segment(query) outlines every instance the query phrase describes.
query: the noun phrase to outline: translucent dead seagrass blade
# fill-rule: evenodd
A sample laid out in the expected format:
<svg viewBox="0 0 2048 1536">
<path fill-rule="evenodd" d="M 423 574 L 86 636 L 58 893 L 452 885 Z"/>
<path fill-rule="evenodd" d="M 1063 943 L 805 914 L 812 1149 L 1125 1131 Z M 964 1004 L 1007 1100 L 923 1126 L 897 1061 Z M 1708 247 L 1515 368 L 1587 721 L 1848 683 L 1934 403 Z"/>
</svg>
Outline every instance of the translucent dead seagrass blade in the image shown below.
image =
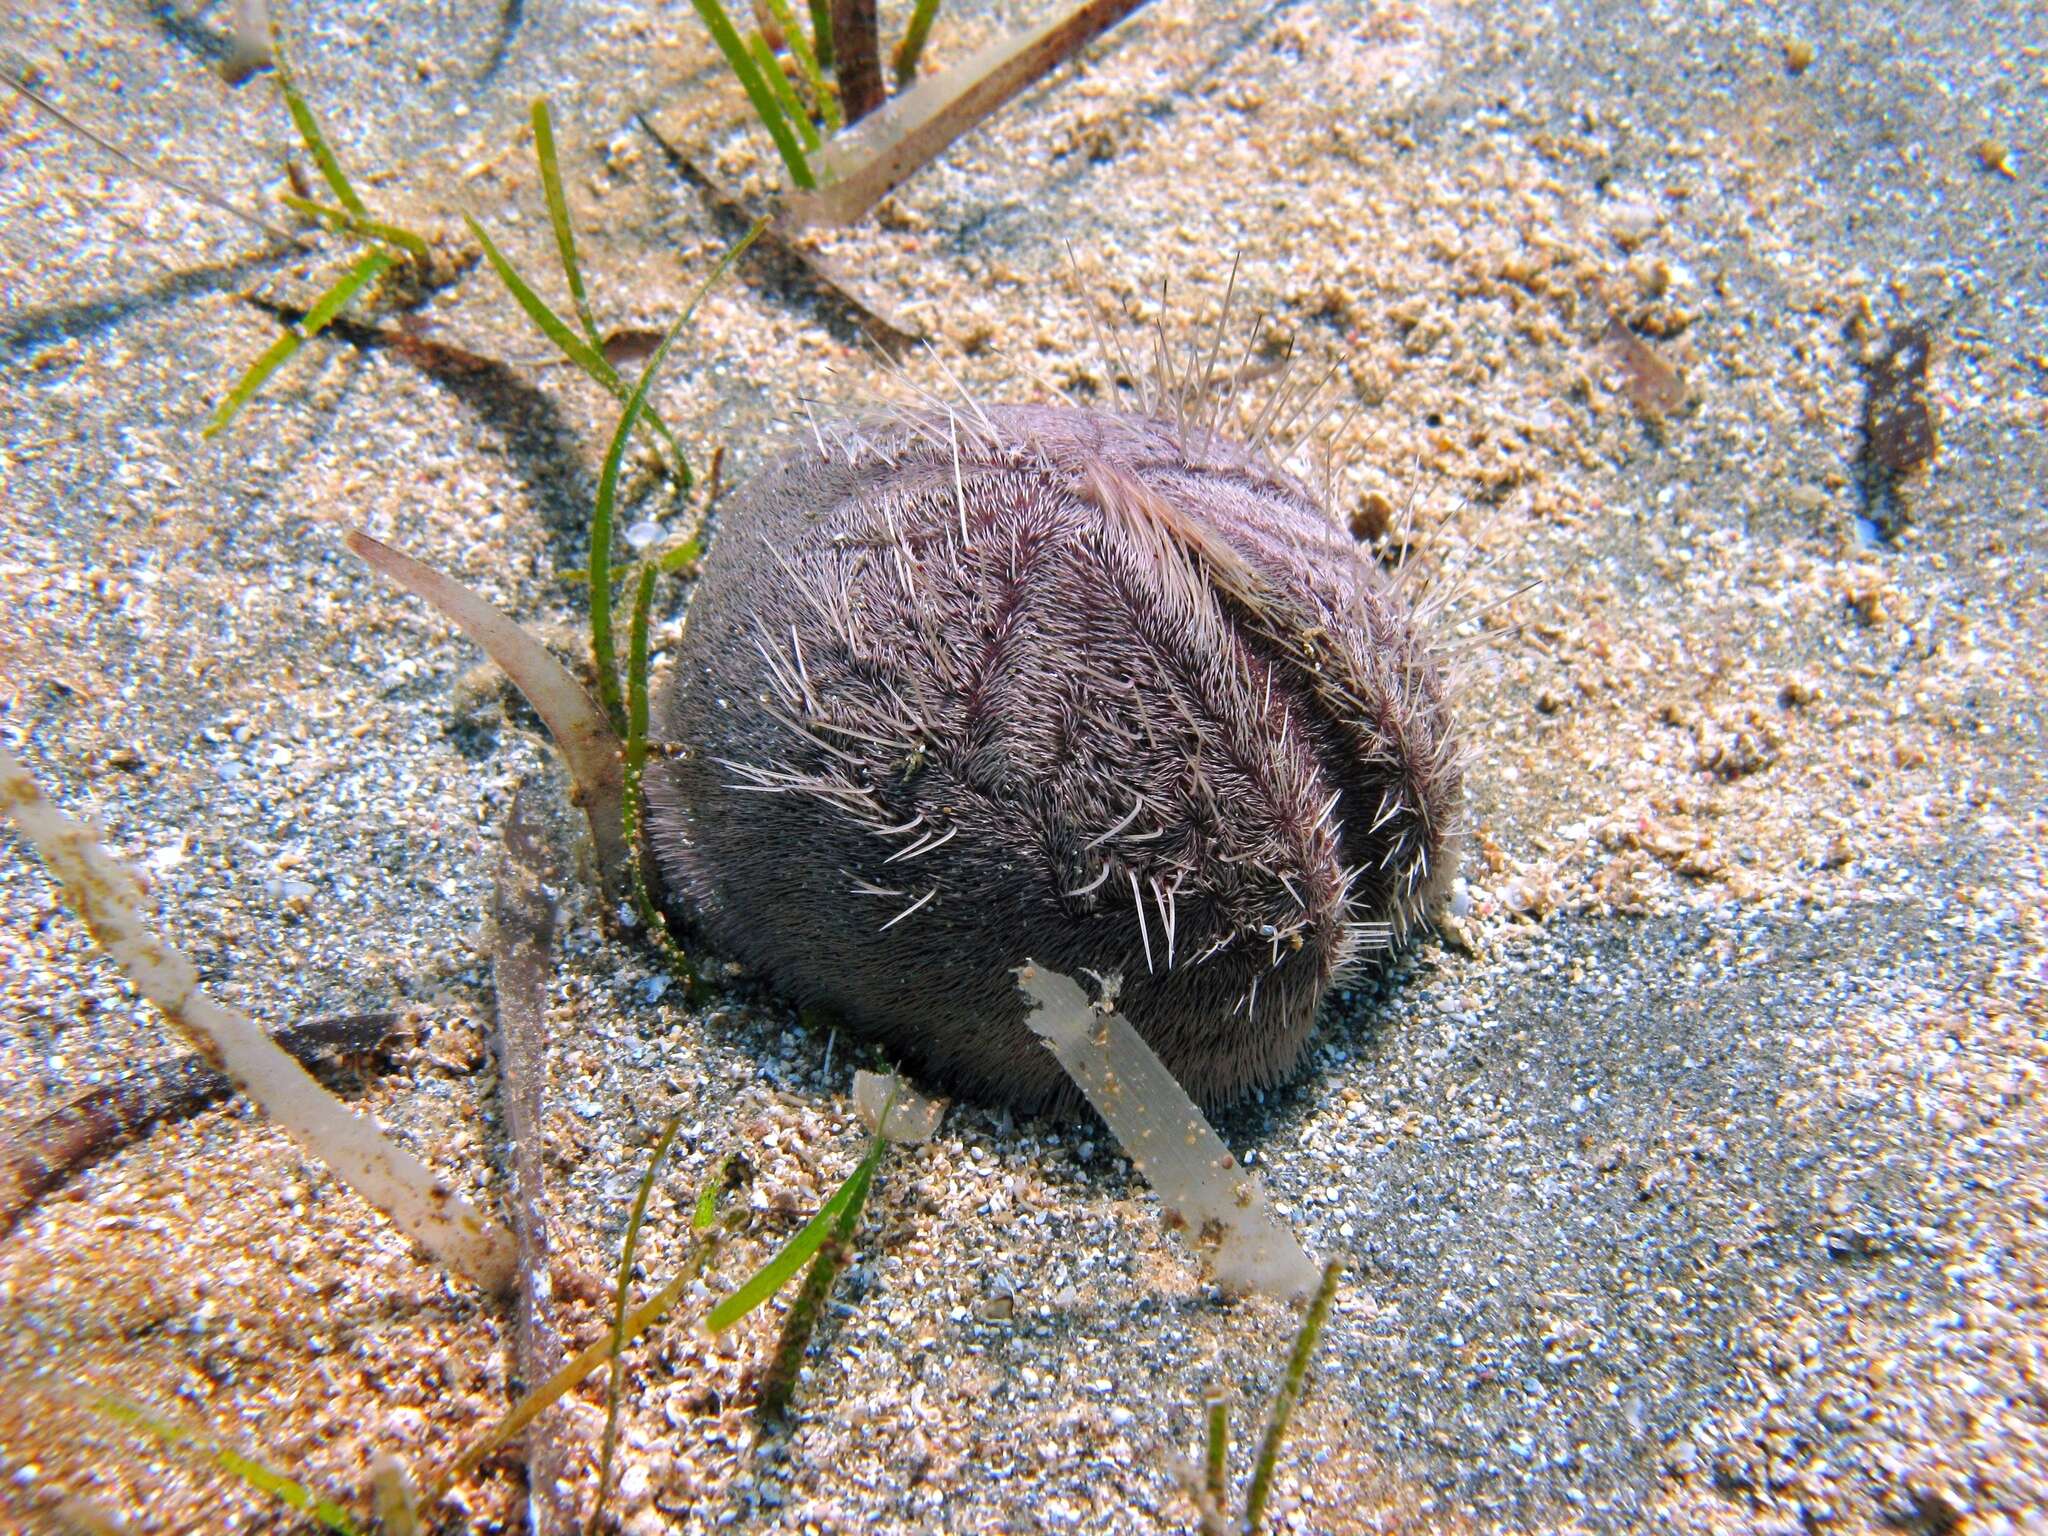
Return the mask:
<svg viewBox="0 0 2048 1536">
<path fill-rule="evenodd" d="M 1290 1230 L 1272 1210 L 1258 1177 L 1245 1172 L 1158 1056 L 1119 1013 L 1094 1006 L 1076 980 L 1027 962 L 1016 971 L 1019 987 L 1033 1006 L 1025 1022 L 1046 1042 L 1162 1200 L 1167 1225 L 1183 1235 L 1225 1291 L 1299 1299 L 1315 1292 L 1321 1275 Z"/>
</svg>

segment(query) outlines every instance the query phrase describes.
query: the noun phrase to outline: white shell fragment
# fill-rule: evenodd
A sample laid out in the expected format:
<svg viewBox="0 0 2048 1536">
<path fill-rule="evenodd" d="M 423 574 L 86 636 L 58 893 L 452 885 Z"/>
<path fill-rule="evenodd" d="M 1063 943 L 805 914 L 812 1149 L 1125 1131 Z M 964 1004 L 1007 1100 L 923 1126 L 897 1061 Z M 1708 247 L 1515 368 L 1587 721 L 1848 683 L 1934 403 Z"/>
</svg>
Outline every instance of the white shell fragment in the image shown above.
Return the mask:
<svg viewBox="0 0 2048 1536">
<path fill-rule="evenodd" d="M 892 1093 L 896 1096 L 884 1136 L 888 1142 L 912 1146 L 927 1142 L 937 1130 L 945 1108 L 945 1101 L 922 1096 L 897 1074 L 860 1071 L 855 1074 L 854 1099 L 856 1112 L 870 1131 L 875 1131 Z"/>
<path fill-rule="evenodd" d="M 1321 1275 L 1290 1229 L 1273 1213 L 1258 1177 L 1245 1173 L 1197 1107 L 1149 1045 L 1108 1002 L 1094 1006 L 1076 980 L 1027 962 L 1016 971 L 1019 986 L 1033 1006 L 1025 1021 L 1047 1044 L 1161 1199 L 1167 1226 L 1183 1235 L 1226 1293 L 1257 1292 L 1285 1299 L 1301 1299 L 1315 1292 Z"/>
</svg>

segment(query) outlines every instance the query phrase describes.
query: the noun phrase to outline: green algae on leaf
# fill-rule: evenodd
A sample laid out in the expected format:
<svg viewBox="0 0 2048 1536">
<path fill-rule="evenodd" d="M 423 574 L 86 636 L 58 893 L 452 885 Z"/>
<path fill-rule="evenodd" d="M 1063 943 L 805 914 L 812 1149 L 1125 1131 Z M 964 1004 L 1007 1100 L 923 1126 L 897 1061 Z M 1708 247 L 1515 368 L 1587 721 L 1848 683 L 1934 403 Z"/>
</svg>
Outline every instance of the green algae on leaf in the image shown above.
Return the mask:
<svg viewBox="0 0 2048 1536">
<path fill-rule="evenodd" d="M 1219 1508 L 1227 1493 L 1228 1435 L 1228 1400 L 1218 1394 L 1207 1403 L 1205 1466 L 1205 1488 Z"/>
<path fill-rule="evenodd" d="M 873 1139 L 868 1154 L 816 1218 L 741 1290 L 764 1283 L 771 1272 L 781 1275 L 744 1309 L 731 1312 L 729 1321 L 736 1321 L 778 1289 L 813 1250 L 816 1258 L 787 1314 L 759 1392 L 762 1412 L 774 1416 L 787 1410 L 806 1351 L 834 1284 L 852 1254 L 852 1237 L 891 1135 L 889 1122 L 904 1087 L 900 1078 L 890 1075 L 888 1091 L 874 1122 Z M 720 1306 L 731 1307 L 740 1292 Z M 720 1312 L 713 1311 L 714 1329 Z"/>
<path fill-rule="evenodd" d="M 627 729 L 624 745 L 621 804 L 622 836 L 630 853 L 629 874 L 634 908 L 650 941 L 685 984 L 685 996 L 694 999 L 700 982 L 694 965 L 671 931 L 659 901 L 649 858 L 644 851 L 644 786 L 648 747 L 649 707 L 649 635 L 651 600 L 658 575 L 696 557 L 697 541 L 693 539 L 663 557 L 643 562 L 639 569 L 630 625 L 627 676 Z M 671 565 L 679 554 L 687 558 Z"/>
</svg>

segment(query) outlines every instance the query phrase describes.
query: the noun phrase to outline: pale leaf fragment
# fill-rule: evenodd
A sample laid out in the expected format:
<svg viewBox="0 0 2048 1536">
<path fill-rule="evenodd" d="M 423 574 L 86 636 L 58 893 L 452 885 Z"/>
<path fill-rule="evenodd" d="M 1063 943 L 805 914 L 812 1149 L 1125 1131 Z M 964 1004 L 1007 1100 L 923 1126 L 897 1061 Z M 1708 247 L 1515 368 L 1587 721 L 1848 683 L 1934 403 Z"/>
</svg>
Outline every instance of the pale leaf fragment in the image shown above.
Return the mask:
<svg viewBox="0 0 2048 1536">
<path fill-rule="evenodd" d="M 893 189 L 998 109 L 1144 4 L 1146 0 L 1084 0 L 1037 25 L 997 39 L 968 58 L 910 88 L 823 147 L 815 162 L 824 184 L 814 190 L 792 192 L 783 203 L 792 228 L 851 224 L 862 217 Z"/>
<path fill-rule="evenodd" d="M 494 1294 L 508 1289 L 515 1271 L 511 1232 L 466 1203 L 416 1156 L 389 1139 L 370 1119 L 337 1099 L 247 1016 L 217 1003 L 203 991 L 191 958 L 153 932 L 144 916 L 145 888 L 132 870 L 103 847 L 94 831 L 47 800 L 18 757 L 0 747 L 0 810 L 8 811 L 62 886 L 69 903 L 99 944 L 135 986 L 189 1039 L 197 1051 L 347 1184 L 449 1267 Z"/>
<path fill-rule="evenodd" d="M 374 569 L 429 603 L 476 642 L 509 677 L 541 718 L 567 762 L 592 833 L 606 894 L 617 897 L 628 888 L 634 851 L 625 840 L 622 815 L 623 776 L 619 739 L 602 711 L 567 668 L 519 624 L 469 587 L 359 531 L 346 535 L 346 546 Z"/>
<path fill-rule="evenodd" d="M 1272 1210 L 1258 1177 L 1246 1173 L 1151 1047 L 1108 1004 L 1094 1005 L 1076 980 L 1027 962 L 1014 973 L 1032 1008 L 1025 1021 L 1048 1045 L 1162 1200 L 1167 1225 L 1183 1235 L 1225 1291 L 1298 1299 L 1315 1292 L 1321 1275 L 1290 1230 Z"/>
<path fill-rule="evenodd" d="M 945 1107 L 944 1101 L 923 1096 L 896 1074 L 856 1071 L 854 1090 L 855 1108 L 862 1122 L 871 1132 L 877 1130 L 885 1107 L 895 1098 L 883 1139 L 900 1145 L 916 1145 L 928 1142 L 939 1126 Z"/>
</svg>

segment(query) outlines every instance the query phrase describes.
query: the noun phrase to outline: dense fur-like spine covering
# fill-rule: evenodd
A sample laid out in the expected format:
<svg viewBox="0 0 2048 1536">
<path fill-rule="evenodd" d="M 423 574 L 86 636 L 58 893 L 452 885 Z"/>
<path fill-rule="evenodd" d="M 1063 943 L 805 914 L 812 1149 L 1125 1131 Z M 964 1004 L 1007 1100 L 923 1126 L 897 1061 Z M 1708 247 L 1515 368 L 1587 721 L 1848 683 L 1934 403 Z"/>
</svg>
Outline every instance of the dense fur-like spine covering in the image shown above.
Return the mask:
<svg viewBox="0 0 2048 1536">
<path fill-rule="evenodd" d="M 1282 1079 L 1297 1062 L 1321 999 L 1345 966 L 1390 944 L 1451 874 L 1462 779 L 1440 673 L 1403 599 L 1300 485 L 1253 452 L 1185 422 L 1055 405 L 909 411 L 872 427 L 827 429 L 765 470 L 724 515 L 716 556 L 696 595 L 657 726 L 671 749 L 647 779 L 655 851 L 688 916 L 718 947 L 760 971 L 791 998 L 830 1007 L 915 1068 L 976 1096 L 1028 1108 L 1072 1100 L 1057 1063 L 1027 1031 L 1011 971 L 1028 956 L 1059 972 L 1121 973 L 1123 1010 L 1196 1099 L 1213 1105 Z"/>
</svg>

